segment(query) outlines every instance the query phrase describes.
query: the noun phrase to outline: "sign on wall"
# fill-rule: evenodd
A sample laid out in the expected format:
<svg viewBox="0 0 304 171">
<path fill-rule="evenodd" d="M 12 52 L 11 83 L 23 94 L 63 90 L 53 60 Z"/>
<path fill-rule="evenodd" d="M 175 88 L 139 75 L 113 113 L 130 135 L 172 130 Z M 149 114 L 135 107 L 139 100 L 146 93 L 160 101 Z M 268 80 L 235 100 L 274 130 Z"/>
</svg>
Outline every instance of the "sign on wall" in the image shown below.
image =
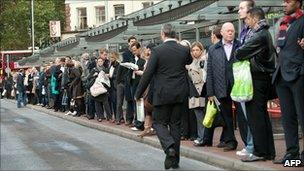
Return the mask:
<svg viewBox="0 0 304 171">
<path fill-rule="evenodd" d="M 61 37 L 61 32 L 60 21 L 50 21 L 49 23 L 50 33 L 50 37 Z"/>
</svg>

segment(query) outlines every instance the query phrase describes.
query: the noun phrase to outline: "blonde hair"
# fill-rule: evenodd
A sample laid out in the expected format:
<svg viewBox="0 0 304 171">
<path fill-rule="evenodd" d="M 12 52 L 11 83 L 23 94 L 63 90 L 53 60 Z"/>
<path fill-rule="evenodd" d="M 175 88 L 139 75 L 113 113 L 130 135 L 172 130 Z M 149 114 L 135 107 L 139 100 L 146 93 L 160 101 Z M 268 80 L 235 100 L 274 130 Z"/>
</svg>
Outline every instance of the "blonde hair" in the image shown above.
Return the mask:
<svg viewBox="0 0 304 171">
<path fill-rule="evenodd" d="M 194 42 L 193 44 L 192 42 L 191 49 L 195 47 L 197 47 L 203 51 L 205 50 L 203 45 L 201 44 L 203 43 L 198 42 Z"/>
</svg>

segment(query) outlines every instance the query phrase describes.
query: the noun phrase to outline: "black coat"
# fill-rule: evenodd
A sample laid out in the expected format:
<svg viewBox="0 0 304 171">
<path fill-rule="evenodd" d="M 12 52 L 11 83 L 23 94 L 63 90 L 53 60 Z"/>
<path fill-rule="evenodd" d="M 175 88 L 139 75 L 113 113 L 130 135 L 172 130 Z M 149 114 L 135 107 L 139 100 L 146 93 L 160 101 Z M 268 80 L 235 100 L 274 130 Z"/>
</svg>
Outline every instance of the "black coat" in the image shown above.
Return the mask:
<svg viewBox="0 0 304 171">
<path fill-rule="evenodd" d="M 304 50 L 299 46 L 297 42 L 300 37 L 300 39 L 304 38 L 304 15 L 297 20 L 294 21 L 290 26 L 287 32 L 287 34 L 284 47 L 280 49 L 278 56 L 278 64 L 275 72 L 273 75 L 273 81 L 272 79 L 273 83 L 279 74 L 280 72 L 285 81 L 291 81 L 296 80 L 299 76 L 304 75 Z"/>
<path fill-rule="evenodd" d="M 216 96 L 218 98 L 222 98 L 230 96 L 230 93 L 233 83 L 232 63 L 237 60 L 234 56 L 234 51 L 240 46 L 240 42 L 236 40 L 234 40 L 233 44 L 233 48 L 231 54 L 230 60 L 228 62 L 226 55 L 222 42 L 223 41 L 220 41 L 214 45 L 210 47 L 208 54 L 207 71 L 207 82 L 206 80 L 207 88 L 207 95 L 208 97 L 212 96 Z"/>
<path fill-rule="evenodd" d="M 152 89 L 153 93 L 153 106 L 186 102 L 189 94 L 189 88 L 187 76 L 187 71 L 185 65 L 191 64 L 192 60 L 189 49 L 179 44 L 175 41 L 167 41 L 153 50 L 145 71 L 139 83 L 135 96 L 136 99 L 139 99 L 143 94 L 150 82 L 153 77 L 154 85 L 150 85 Z"/>
<path fill-rule="evenodd" d="M 17 83 L 16 81 L 17 85 L 16 88 L 17 86 L 17 91 L 20 92 L 25 92 L 26 90 L 24 84 L 24 78 L 23 74 L 21 74 L 19 73 L 17 77 Z"/>
<path fill-rule="evenodd" d="M 133 70 L 132 72 L 131 70 L 131 77 L 128 77 L 129 81 L 127 82 L 130 82 L 131 85 L 136 87 L 138 85 L 141 78 L 141 77 L 140 75 L 136 75 L 135 73 L 135 79 L 132 79 Z M 143 71 L 144 70 L 144 66 L 146 61 L 144 59 L 140 58 L 139 58 L 136 64 L 138 65 L 139 70 Z M 132 62 L 135 63 L 135 60 Z"/>
<path fill-rule="evenodd" d="M 268 30 L 269 26 L 263 26 L 258 30 L 253 30 L 253 36 L 246 41 L 244 45 L 237 49 L 235 53 L 235 57 L 239 60 L 243 60 L 250 59 L 250 66 L 252 74 L 253 77 L 257 75 L 260 75 L 264 73 L 273 73 L 275 70 L 275 63 L 276 53 L 273 44 L 271 35 L 269 31 Z"/>
</svg>

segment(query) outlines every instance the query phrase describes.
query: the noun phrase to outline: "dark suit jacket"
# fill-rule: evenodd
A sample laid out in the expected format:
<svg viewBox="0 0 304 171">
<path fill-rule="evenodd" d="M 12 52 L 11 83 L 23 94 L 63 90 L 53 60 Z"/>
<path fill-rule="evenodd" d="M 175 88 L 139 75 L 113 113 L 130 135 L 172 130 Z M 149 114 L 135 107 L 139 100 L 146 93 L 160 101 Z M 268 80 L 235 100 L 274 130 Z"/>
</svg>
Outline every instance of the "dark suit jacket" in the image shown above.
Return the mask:
<svg viewBox="0 0 304 171">
<path fill-rule="evenodd" d="M 147 65 L 147 67 L 141 79 L 139 84 L 135 96 L 138 100 L 143 94 L 150 82 L 153 76 L 154 84 L 151 88 L 153 92 L 153 106 L 180 103 L 184 102 L 187 98 L 189 93 L 189 87 L 187 77 L 187 71 L 185 65 L 191 64 L 192 59 L 189 48 L 180 45 L 175 41 L 168 41 L 153 49 L 152 53 Z"/>
<path fill-rule="evenodd" d="M 233 83 L 232 63 L 237 60 L 234 56 L 234 51 L 240 46 L 240 42 L 236 40 L 234 40 L 233 47 L 231 54 L 230 60 L 228 62 L 226 55 L 223 45 L 221 40 L 216 44 L 210 47 L 209 50 L 208 54 L 207 71 L 207 82 L 206 80 L 207 88 L 207 95 L 208 97 L 212 96 L 216 96 L 218 98 L 222 98 L 230 96 L 230 93 Z"/>
<path fill-rule="evenodd" d="M 26 90 L 24 84 L 24 76 L 23 75 L 19 73 L 17 77 L 17 83 L 16 81 L 17 86 L 15 87 L 17 87 L 17 91 L 21 93 L 21 92 L 25 92 Z"/>
<path fill-rule="evenodd" d="M 297 43 L 298 39 L 300 39 L 304 38 L 304 16 L 302 16 L 302 17 L 292 23 L 288 29 L 284 47 L 280 49 L 280 51 L 278 55 L 278 64 L 275 72 L 273 75 L 273 81 L 272 79 L 273 83 L 277 77 L 280 73 L 279 74 L 280 71 L 283 78 L 283 79 L 287 81 L 291 81 L 296 80 L 299 76 L 304 75 L 304 51 Z"/>
</svg>

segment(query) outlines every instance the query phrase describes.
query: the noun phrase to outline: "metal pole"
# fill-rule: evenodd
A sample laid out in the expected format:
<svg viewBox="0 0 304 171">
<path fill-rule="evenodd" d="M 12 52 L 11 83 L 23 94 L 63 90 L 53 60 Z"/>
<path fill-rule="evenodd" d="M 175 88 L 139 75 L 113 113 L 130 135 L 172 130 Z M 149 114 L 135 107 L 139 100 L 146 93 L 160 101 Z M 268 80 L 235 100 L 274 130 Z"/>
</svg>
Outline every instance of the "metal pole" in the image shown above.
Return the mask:
<svg viewBox="0 0 304 171">
<path fill-rule="evenodd" d="M 200 37 L 199 28 L 195 28 L 196 37 L 196 41 L 199 41 Z"/>
<path fill-rule="evenodd" d="M 35 47 L 34 40 L 34 0 L 31 0 L 31 25 L 32 23 L 31 28 L 32 28 L 31 30 L 32 32 L 31 31 L 32 39 L 32 55 L 34 55 L 34 45 Z"/>
</svg>

